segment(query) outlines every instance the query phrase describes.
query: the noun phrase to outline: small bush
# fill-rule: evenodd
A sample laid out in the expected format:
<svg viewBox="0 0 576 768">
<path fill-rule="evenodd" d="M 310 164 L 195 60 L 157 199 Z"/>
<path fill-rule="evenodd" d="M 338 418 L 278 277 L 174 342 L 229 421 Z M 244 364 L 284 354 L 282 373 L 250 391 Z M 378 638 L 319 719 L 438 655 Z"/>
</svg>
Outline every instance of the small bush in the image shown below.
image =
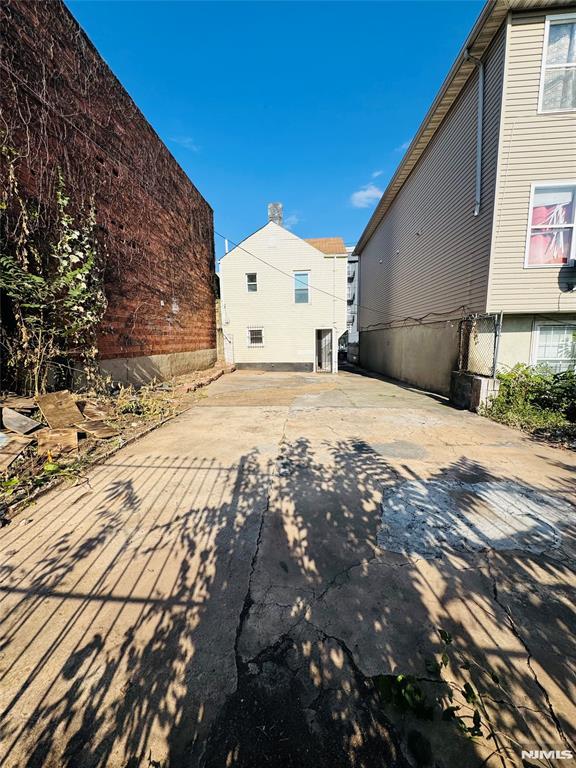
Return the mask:
<svg viewBox="0 0 576 768">
<path fill-rule="evenodd" d="M 499 374 L 500 386 L 499 393 L 483 410 L 483 414 L 497 421 L 534 433 L 545 433 L 551 430 L 561 430 L 565 428 L 567 433 L 571 433 L 573 429 L 570 425 L 576 422 L 576 375 L 574 371 L 555 373 L 551 369 L 541 366 L 532 367 L 520 364 L 508 372 Z"/>
</svg>

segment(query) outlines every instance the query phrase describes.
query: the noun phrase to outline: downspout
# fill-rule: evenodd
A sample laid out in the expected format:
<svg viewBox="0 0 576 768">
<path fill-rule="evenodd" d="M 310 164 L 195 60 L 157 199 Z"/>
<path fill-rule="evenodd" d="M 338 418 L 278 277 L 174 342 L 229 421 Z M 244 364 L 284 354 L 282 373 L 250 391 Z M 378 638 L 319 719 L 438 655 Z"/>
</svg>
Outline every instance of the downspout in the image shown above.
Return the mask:
<svg viewBox="0 0 576 768">
<path fill-rule="evenodd" d="M 475 187 L 475 202 L 473 216 L 479 216 L 481 205 L 481 186 L 482 164 L 483 126 L 484 102 L 484 65 L 481 60 L 471 55 L 467 49 L 465 52 L 465 58 L 475 64 L 478 70 L 477 120 L 476 170 Z"/>
<path fill-rule="evenodd" d="M 336 326 L 336 304 L 335 306 L 336 298 L 336 256 L 334 253 L 332 261 L 333 282 L 332 295 L 332 324 L 333 328 L 332 335 L 332 372 L 337 374 L 338 368 L 338 336 Z"/>
</svg>

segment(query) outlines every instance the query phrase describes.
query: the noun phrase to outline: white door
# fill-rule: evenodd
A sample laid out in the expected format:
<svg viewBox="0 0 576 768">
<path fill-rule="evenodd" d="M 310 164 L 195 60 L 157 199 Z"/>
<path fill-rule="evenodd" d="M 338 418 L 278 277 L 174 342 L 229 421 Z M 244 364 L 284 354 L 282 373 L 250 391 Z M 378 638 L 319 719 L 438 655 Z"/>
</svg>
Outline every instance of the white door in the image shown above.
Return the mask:
<svg viewBox="0 0 576 768">
<path fill-rule="evenodd" d="M 233 339 L 233 335 L 223 332 L 224 346 L 224 355 L 226 363 L 230 365 L 234 364 L 234 354 Z"/>
</svg>

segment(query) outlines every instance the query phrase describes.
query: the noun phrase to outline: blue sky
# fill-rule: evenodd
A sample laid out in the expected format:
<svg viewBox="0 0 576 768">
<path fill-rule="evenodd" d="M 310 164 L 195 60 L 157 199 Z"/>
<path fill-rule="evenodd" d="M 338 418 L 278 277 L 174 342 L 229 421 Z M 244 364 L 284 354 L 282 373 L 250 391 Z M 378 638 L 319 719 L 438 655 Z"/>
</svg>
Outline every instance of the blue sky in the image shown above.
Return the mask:
<svg viewBox="0 0 576 768">
<path fill-rule="evenodd" d="M 226 2 L 67 0 L 67 5 L 164 142 L 215 211 L 215 228 L 236 243 L 266 223 L 266 204 L 270 201 L 283 201 L 286 224 L 300 237 L 342 236 L 350 245 L 358 239 L 380 194 L 396 168 L 483 5 L 477 0 L 378 2 Z M 223 242 L 216 237 L 217 255 L 223 254 Z"/>
</svg>

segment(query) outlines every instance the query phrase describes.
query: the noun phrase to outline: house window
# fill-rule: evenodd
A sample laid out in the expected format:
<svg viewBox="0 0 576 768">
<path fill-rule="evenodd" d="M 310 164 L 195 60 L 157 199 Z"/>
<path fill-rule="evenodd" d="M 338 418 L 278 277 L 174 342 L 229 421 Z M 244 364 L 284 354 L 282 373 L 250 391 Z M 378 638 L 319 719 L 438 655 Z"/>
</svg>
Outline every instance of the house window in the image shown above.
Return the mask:
<svg viewBox="0 0 576 768">
<path fill-rule="evenodd" d="M 257 273 L 246 273 L 246 283 L 248 292 L 257 292 Z"/>
<path fill-rule="evenodd" d="M 248 346 L 253 347 L 264 347 L 263 336 L 263 328 L 259 327 L 253 327 L 247 329 L 248 333 Z"/>
<path fill-rule="evenodd" d="M 541 83 L 540 106 L 540 112 L 551 112 L 576 110 L 576 15 L 566 14 L 547 18 Z"/>
<path fill-rule="evenodd" d="M 547 366 L 556 372 L 576 369 L 576 325 L 563 325 L 543 324 L 536 327 L 536 342 L 533 362 Z"/>
<path fill-rule="evenodd" d="M 576 239 L 574 234 L 576 209 L 575 201 L 576 195 L 576 185 L 537 186 L 533 188 L 530 216 L 530 226 L 526 254 L 526 266 L 562 266 L 575 258 Z"/>
<path fill-rule="evenodd" d="M 295 303 L 309 303 L 309 272 L 294 272 L 294 289 Z"/>
</svg>

